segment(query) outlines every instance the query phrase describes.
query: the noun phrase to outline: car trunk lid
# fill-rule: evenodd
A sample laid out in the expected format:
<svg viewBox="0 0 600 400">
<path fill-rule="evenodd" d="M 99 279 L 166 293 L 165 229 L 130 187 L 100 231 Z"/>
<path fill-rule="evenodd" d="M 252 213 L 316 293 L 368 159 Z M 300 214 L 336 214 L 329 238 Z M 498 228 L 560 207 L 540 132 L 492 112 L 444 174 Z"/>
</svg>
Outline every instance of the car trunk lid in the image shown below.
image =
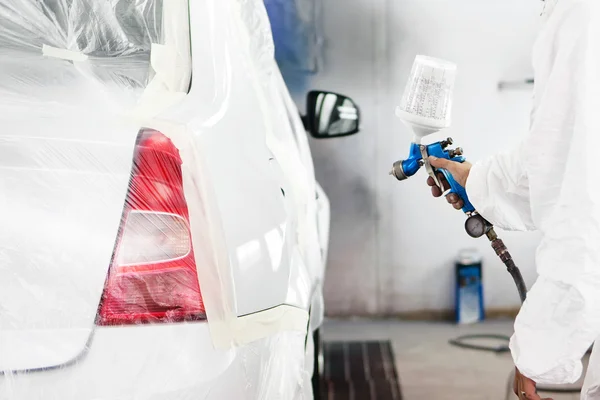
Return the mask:
<svg viewBox="0 0 600 400">
<path fill-rule="evenodd" d="M 5 116 L 1 117 L 0 142 L 0 295 L 0 370 L 29 370 L 58 366 L 76 359 L 84 351 L 93 331 L 98 308 L 117 237 L 131 172 L 133 151 L 139 127 L 105 118 L 92 117 L 81 114 L 40 119 Z"/>
</svg>

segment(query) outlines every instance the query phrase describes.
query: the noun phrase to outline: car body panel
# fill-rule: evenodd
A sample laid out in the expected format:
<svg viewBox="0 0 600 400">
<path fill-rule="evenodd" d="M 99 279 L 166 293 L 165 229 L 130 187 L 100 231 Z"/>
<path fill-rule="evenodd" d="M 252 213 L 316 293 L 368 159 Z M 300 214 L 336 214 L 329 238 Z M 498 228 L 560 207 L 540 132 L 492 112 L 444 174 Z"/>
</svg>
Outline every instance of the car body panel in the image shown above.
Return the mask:
<svg viewBox="0 0 600 400">
<path fill-rule="evenodd" d="M 286 101 L 291 98 L 272 55 L 272 40 L 270 36 L 255 33 L 269 28 L 266 12 L 261 2 L 244 3 L 211 1 L 190 3 L 192 35 L 193 76 L 205 79 L 194 79 L 189 93 L 183 101 L 163 116 L 169 123 L 186 125 L 202 153 L 204 171 L 210 178 L 223 230 L 235 299 L 235 316 L 244 315 L 282 304 L 296 305 L 308 310 L 317 272 L 323 268 L 314 213 L 317 207 L 308 208 L 314 200 L 314 171 L 306 167 L 296 142 L 293 123 L 302 125 L 297 109 L 290 123 Z M 271 289 L 260 291 L 255 289 L 267 283 Z M 209 24 L 206 19 L 209 14 L 212 19 Z M 253 24 L 261 26 L 253 31 Z"/>
<path fill-rule="evenodd" d="M 133 146 L 138 129 L 134 126 L 98 121 L 94 124 L 56 117 L 44 119 L 43 130 L 37 121 L 23 121 L 22 116 L 8 114 L 2 116 L 3 133 L 0 139 L 0 217 L 3 227 L 0 231 L 0 288 L 0 370 L 25 370 L 59 365 L 72 359 L 84 350 L 92 331 L 120 223 L 131 170 Z M 98 143 L 94 138 L 101 138 L 107 130 L 113 132 L 116 140 Z M 88 137 L 79 139 L 82 130 L 87 131 Z"/>
<path fill-rule="evenodd" d="M 286 398 L 291 392 L 295 398 L 309 398 L 310 394 L 301 393 L 311 386 L 303 381 L 310 377 L 297 371 L 304 371 L 304 334 L 297 332 L 286 332 L 275 334 L 238 348 L 226 350 L 215 350 L 211 343 L 208 323 L 190 323 L 186 324 L 139 327 L 112 327 L 98 328 L 84 357 L 67 366 L 25 374 L 6 374 L 0 378 L 0 399 L 56 400 L 127 399 L 172 400 L 204 399 L 209 400 L 237 399 L 242 400 Z"/>
</svg>

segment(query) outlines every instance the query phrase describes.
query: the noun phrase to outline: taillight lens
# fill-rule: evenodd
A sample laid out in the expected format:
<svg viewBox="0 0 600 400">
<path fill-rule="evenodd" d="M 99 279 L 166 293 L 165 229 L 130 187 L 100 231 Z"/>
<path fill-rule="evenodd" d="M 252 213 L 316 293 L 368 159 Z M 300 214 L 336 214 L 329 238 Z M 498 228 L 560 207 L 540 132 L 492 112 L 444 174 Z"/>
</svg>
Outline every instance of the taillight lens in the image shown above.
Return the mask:
<svg viewBox="0 0 600 400">
<path fill-rule="evenodd" d="M 98 325 L 115 325 L 187 321 L 205 319 L 205 312 L 199 285 L 189 225 L 189 213 L 184 195 L 181 166 L 182 162 L 177 149 L 167 137 L 158 131 L 146 130 L 141 133 L 136 150 L 133 172 L 124 212 L 121 229 L 99 311 Z"/>
</svg>

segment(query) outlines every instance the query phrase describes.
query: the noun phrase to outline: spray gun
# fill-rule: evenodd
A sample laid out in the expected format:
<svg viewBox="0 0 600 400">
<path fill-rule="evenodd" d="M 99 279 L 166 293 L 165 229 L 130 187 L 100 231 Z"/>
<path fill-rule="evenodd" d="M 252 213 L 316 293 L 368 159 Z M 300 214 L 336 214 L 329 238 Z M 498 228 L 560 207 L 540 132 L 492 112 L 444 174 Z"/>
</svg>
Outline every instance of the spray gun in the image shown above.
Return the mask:
<svg viewBox="0 0 600 400">
<path fill-rule="evenodd" d="M 479 214 L 469 200 L 465 188 L 460 185 L 447 170 L 434 168 L 429 162 L 430 156 L 462 163 L 465 159 L 461 148 L 449 149 L 454 143 L 451 138 L 428 145 L 422 144 L 422 138 L 449 127 L 451 123 L 452 96 L 456 74 L 456 65 L 446 61 L 417 55 L 401 104 L 396 111 L 396 115 L 412 130 L 414 137 L 408 158 L 395 163 L 390 174 L 401 181 L 413 176 L 423 167 L 443 193 L 447 191 L 446 195 L 454 193 L 462 199 L 464 204 L 462 210 L 467 216 L 465 228 L 470 237 L 477 238 L 487 236 L 495 252 L 505 265 L 515 282 L 522 302 L 525 301 L 527 289 L 521 274 L 504 243 L 497 235 L 492 224 Z M 442 174 L 450 186 L 450 190 L 445 190 L 444 186 L 437 175 Z"/>
</svg>

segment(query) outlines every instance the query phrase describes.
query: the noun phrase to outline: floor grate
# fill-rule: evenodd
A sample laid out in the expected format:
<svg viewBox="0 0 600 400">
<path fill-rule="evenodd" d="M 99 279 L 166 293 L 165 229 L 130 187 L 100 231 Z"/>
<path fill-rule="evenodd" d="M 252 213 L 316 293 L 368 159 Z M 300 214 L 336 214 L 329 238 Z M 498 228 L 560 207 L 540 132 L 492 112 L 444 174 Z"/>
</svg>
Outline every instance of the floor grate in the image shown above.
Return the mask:
<svg viewBox="0 0 600 400">
<path fill-rule="evenodd" d="M 334 342 L 324 343 L 323 348 L 325 360 L 324 375 L 322 381 L 322 400 L 402 400 L 399 381 L 392 349 L 391 342 L 384 342 Z"/>
</svg>

